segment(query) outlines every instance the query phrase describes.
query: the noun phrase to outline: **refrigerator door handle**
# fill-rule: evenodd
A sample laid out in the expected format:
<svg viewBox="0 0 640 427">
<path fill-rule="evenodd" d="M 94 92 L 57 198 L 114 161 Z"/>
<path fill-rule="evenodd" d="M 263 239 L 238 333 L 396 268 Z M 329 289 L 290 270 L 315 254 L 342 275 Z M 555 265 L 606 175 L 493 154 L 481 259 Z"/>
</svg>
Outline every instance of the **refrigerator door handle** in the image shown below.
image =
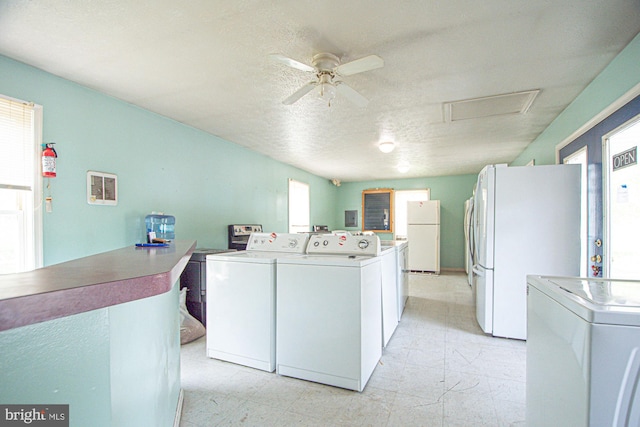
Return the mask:
<svg viewBox="0 0 640 427">
<path fill-rule="evenodd" d="M 480 266 L 476 264 L 477 265 L 473 265 L 472 270 L 474 274 L 484 277 L 485 275 L 485 269 Z"/>
<path fill-rule="evenodd" d="M 472 269 L 474 274 L 473 283 L 474 293 L 476 305 L 476 319 L 483 332 L 489 334 L 493 334 L 493 316 L 494 312 L 493 305 L 493 271 L 475 263 Z"/>
</svg>

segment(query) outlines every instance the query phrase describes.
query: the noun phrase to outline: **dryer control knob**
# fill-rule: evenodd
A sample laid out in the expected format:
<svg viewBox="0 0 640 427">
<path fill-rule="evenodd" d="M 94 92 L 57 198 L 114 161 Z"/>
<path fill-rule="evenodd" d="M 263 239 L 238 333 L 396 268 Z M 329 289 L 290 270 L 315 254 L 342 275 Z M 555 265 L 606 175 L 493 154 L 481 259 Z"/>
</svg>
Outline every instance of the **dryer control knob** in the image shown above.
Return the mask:
<svg viewBox="0 0 640 427">
<path fill-rule="evenodd" d="M 369 241 L 365 239 L 363 239 L 358 242 L 358 247 L 361 249 L 366 249 L 369 245 Z"/>
</svg>

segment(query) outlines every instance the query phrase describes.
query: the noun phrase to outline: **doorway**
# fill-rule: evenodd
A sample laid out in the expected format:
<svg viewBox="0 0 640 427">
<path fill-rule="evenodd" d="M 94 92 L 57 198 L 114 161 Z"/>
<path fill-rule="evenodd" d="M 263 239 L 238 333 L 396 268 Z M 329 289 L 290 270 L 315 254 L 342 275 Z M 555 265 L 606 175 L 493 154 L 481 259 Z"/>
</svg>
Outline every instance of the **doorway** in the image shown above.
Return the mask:
<svg viewBox="0 0 640 427">
<path fill-rule="evenodd" d="M 580 136 L 575 136 L 558 147 L 558 162 L 562 163 L 574 154 L 586 147 L 587 166 L 586 171 L 587 175 L 586 242 L 587 275 L 591 277 L 610 277 L 609 264 L 608 221 L 609 215 L 605 199 L 611 199 L 608 195 L 606 178 L 609 161 L 603 141 L 628 128 L 633 124 L 640 121 L 640 85 L 635 89 L 631 91 L 617 102 L 605 110 L 576 132 Z M 614 148 L 611 155 L 621 154 L 625 150 Z M 585 271 L 583 265 L 580 271 Z M 620 175 L 616 169 L 615 174 Z"/>
<path fill-rule="evenodd" d="M 640 166 L 638 166 L 638 145 L 640 145 L 640 115 L 603 137 L 603 150 L 608 167 L 603 168 L 605 173 L 604 197 L 605 235 L 604 258 L 605 276 L 617 279 L 637 279 L 640 275 L 640 265 L 638 261 L 640 234 Z"/>
<path fill-rule="evenodd" d="M 395 196 L 394 211 L 395 225 L 394 230 L 395 234 L 394 239 L 407 239 L 407 202 L 412 201 L 426 201 L 430 200 L 430 189 L 426 189 L 416 190 L 395 190 Z"/>
</svg>

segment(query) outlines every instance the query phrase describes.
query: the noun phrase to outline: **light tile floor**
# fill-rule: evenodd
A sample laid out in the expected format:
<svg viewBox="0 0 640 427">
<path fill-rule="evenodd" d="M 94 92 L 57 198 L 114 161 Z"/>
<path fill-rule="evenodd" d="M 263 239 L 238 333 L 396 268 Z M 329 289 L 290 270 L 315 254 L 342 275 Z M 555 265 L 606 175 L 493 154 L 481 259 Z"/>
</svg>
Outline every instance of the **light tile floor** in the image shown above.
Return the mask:
<svg viewBox="0 0 640 427">
<path fill-rule="evenodd" d="M 182 346 L 181 356 L 184 399 L 181 427 L 205 427 L 222 425 L 273 426 L 525 426 L 525 391 L 526 351 L 525 342 L 489 337 L 483 334 L 476 322 L 473 298 L 464 274 L 446 273 L 439 276 L 410 274 L 410 295 L 402 320 L 364 391 L 360 393 L 290 378 L 205 357 L 205 337 Z"/>
</svg>

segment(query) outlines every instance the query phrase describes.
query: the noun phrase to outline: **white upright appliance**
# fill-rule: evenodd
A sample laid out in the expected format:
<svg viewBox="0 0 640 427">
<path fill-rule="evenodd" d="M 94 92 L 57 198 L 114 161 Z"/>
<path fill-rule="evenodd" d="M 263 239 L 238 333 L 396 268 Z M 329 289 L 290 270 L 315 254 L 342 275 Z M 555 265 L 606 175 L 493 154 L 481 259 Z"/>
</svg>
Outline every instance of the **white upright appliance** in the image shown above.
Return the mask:
<svg viewBox="0 0 640 427">
<path fill-rule="evenodd" d="M 408 255 L 409 254 L 408 241 L 396 241 L 396 249 L 397 271 L 398 277 L 397 281 L 398 289 L 398 319 L 400 322 L 408 299 L 409 291 L 409 278 Z"/>
<path fill-rule="evenodd" d="M 309 234 L 265 233 L 251 233 L 247 243 L 247 250 L 206 256 L 207 308 L 206 352 L 209 357 L 271 372 L 275 370 L 276 354 L 276 259 L 305 253 Z"/>
<path fill-rule="evenodd" d="M 407 202 L 407 236 L 409 243 L 410 249 L 408 261 L 410 270 L 420 272 L 431 272 L 439 274 L 440 270 L 440 200 L 432 200 L 430 201 L 411 201 Z"/>
<path fill-rule="evenodd" d="M 278 259 L 277 275 L 277 374 L 358 391 L 363 390 L 381 357 L 382 351 L 382 302 L 380 248 L 380 239 L 374 235 L 354 236 L 345 235 L 314 235 L 310 237 L 306 255 Z"/>
<path fill-rule="evenodd" d="M 408 282 L 409 278 L 408 257 L 408 240 L 386 240 L 381 242 L 382 248 L 391 247 L 395 250 L 396 270 L 396 285 L 397 289 L 396 293 L 397 299 L 397 320 L 400 322 L 405 308 L 408 297 Z M 383 297 L 385 295 L 383 291 Z"/>
<path fill-rule="evenodd" d="M 526 406 L 526 422 L 529 427 L 564 426 L 611 426 L 615 427 L 640 426 L 640 281 L 529 276 Z"/>
<path fill-rule="evenodd" d="M 465 213 L 463 229 L 465 237 L 465 272 L 467 275 L 469 285 L 472 285 L 473 275 L 472 269 L 473 265 L 473 253 L 474 249 L 473 242 L 473 197 L 465 201 L 464 206 Z"/>
<path fill-rule="evenodd" d="M 386 347 L 397 327 L 399 323 L 398 284 L 398 278 L 397 269 L 398 267 L 396 247 L 389 244 L 383 244 L 380 252 L 381 272 L 382 300 L 382 346 Z"/>
<path fill-rule="evenodd" d="M 494 166 L 485 166 L 479 175 L 475 192 L 474 207 L 475 260 L 473 268 L 477 320 L 483 331 L 494 336 L 521 339 L 526 339 L 526 274 L 579 276 L 580 258 L 580 165 L 559 165 L 508 167 L 504 165 Z"/>
</svg>

